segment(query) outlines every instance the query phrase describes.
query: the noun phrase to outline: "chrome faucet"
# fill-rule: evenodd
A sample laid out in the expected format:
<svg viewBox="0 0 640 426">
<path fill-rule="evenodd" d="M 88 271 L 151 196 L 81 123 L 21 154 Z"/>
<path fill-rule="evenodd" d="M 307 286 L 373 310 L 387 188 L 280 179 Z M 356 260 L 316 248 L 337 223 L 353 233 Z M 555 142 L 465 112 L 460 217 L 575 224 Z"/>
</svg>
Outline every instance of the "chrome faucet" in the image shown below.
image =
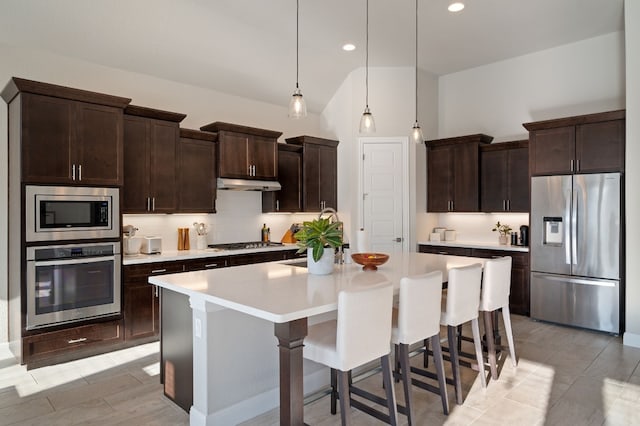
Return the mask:
<svg viewBox="0 0 640 426">
<path fill-rule="evenodd" d="M 341 235 L 341 239 L 344 245 L 344 234 L 343 223 L 340 221 L 336 210 L 330 207 L 321 210 L 320 215 L 319 213 L 318 219 L 321 219 L 324 214 L 329 214 L 329 219 L 331 223 L 339 223 L 339 228 Z M 340 245 L 336 253 L 335 254 L 335 258 L 334 263 L 343 264 L 344 260 L 343 245 Z"/>
</svg>

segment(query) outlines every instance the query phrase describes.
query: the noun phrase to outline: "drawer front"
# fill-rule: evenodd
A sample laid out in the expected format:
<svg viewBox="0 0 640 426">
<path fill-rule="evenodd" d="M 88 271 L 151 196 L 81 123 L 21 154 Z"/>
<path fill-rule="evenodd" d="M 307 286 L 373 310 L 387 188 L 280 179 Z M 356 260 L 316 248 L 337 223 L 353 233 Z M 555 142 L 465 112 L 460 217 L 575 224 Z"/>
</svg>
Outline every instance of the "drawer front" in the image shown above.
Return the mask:
<svg viewBox="0 0 640 426">
<path fill-rule="evenodd" d="M 192 259 L 185 262 L 185 271 L 193 271 L 222 268 L 229 266 L 229 258 L 226 256 L 219 256 L 215 257 L 200 259 Z"/>
<path fill-rule="evenodd" d="M 462 256 L 472 256 L 472 249 L 468 248 L 458 247 L 445 247 L 441 246 L 419 245 L 419 252 L 424 253 L 439 254 L 443 255 Z"/>
<path fill-rule="evenodd" d="M 512 258 L 512 266 L 527 267 L 528 265 L 528 253 L 510 251 L 502 250 L 478 249 L 472 249 L 472 257 L 489 258 L 496 258 L 500 257 L 509 256 Z"/>
<path fill-rule="evenodd" d="M 127 265 L 123 267 L 123 279 L 125 284 L 143 282 L 147 282 L 149 276 L 153 275 L 157 275 L 175 273 L 184 271 L 184 264 L 181 262 L 158 262 L 154 263 L 133 265 Z"/>
<path fill-rule="evenodd" d="M 114 321 L 77 327 L 59 331 L 30 336 L 23 338 L 24 358 L 38 358 L 51 356 L 66 352 L 76 351 L 82 348 L 110 343 L 115 343 L 123 340 L 122 334 L 121 321 Z"/>
<path fill-rule="evenodd" d="M 235 266 L 259 263 L 289 259 L 287 251 L 277 251 L 275 252 L 266 252 L 247 254 L 237 255 L 229 257 L 229 266 Z"/>
</svg>

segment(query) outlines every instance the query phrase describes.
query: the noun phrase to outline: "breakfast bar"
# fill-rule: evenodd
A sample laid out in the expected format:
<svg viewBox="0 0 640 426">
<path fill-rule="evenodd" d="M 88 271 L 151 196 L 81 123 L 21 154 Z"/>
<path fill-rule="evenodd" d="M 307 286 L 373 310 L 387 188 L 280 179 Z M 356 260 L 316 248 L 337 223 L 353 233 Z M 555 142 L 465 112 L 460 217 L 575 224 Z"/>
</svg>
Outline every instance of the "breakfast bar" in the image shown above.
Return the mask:
<svg viewBox="0 0 640 426">
<path fill-rule="evenodd" d="M 484 259 L 468 257 L 446 256 L 421 253 L 398 253 L 390 256 L 388 262 L 378 267 L 378 271 L 363 271 L 361 266 L 356 264 L 335 265 L 333 274 L 320 276 L 308 274 L 307 269 L 290 261 L 265 263 L 218 269 L 149 277 L 149 282 L 162 288 L 188 297 L 193 320 L 193 404 L 190 410 L 190 425 L 205 425 L 218 424 L 220 408 L 216 401 L 222 396 L 222 391 L 214 386 L 216 380 L 220 380 L 220 369 L 214 369 L 217 336 L 210 332 L 214 327 L 227 333 L 243 332 L 234 328 L 235 324 L 220 324 L 220 316 L 216 317 L 216 313 L 228 310 L 234 313 L 274 323 L 274 333 L 278 340 L 280 420 L 281 425 L 303 425 L 304 376 L 302 350 L 308 322 L 318 315 L 329 314 L 337 310 L 338 293 L 342 290 L 387 281 L 392 283 L 397 294 L 401 277 L 417 275 L 439 270 L 443 272 L 446 282 L 448 269 L 475 263 L 483 263 Z M 225 347 L 224 351 L 244 351 L 242 347 Z M 225 370 L 240 369 L 241 365 L 224 366 Z"/>
</svg>

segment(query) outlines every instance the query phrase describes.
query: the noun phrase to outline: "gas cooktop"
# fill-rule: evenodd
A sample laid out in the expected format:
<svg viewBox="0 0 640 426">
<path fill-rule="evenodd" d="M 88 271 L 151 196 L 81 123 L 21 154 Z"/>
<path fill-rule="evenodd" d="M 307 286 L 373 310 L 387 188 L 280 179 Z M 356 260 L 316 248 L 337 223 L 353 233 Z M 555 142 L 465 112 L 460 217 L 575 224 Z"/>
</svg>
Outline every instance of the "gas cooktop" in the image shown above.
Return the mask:
<svg viewBox="0 0 640 426">
<path fill-rule="evenodd" d="M 225 250 L 236 250 L 257 248 L 274 247 L 281 246 L 284 244 L 277 242 L 265 242 L 255 241 L 253 242 L 225 243 L 223 244 L 212 244 L 208 245 L 208 248 L 218 249 Z"/>
</svg>

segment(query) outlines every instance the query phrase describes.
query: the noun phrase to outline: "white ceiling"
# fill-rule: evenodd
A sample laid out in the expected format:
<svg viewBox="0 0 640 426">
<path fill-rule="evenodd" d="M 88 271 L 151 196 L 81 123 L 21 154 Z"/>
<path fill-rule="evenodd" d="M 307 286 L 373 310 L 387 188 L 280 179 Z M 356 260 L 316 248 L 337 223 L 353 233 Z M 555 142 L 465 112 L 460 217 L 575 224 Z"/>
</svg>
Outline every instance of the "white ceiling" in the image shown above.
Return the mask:
<svg viewBox="0 0 640 426">
<path fill-rule="evenodd" d="M 295 86 L 295 0 L 3 0 L 0 4 L 0 43 L 44 50 L 93 62 L 286 106 Z M 623 30 L 623 0 L 466 0 L 466 8 L 456 15 L 447 11 L 448 0 L 419 0 L 419 67 L 438 76 L 616 31 Z M 364 65 L 365 15 L 365 0 L 300 0 L 300 86 L 311 112 L 320 113 L 350 71 Z M 370 0 L 369 66 L 414 66 L 415 0 Z M 340 50 L 345 41 L 354 43 L 358 49 L 349 53 Z"/>
</svg>

